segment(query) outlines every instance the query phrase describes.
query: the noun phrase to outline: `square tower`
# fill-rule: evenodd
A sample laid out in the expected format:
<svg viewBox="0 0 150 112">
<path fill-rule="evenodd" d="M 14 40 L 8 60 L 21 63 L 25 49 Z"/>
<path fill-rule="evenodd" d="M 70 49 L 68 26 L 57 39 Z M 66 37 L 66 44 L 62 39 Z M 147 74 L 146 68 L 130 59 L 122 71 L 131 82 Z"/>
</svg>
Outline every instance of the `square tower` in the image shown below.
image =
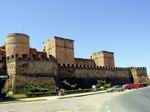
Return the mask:
<svg viewBox="0 0 150 112">
<path fill-rule="evenodd" d="M 44 48 L 43 48 L 44 50 L 47 54 L 47 56 L 51 55 L 55 57 L 58 61 L 58 63 L 67 64 L 74 64 L 74 40 L 63 38 L 55 36 L 53 37 L 55 38 L 50 39 L 46 42 L 44 44 Z"/>
<path fill-rule="evenodd" d="M 92 54 L 90 57 L 90 58 L 94 60 L 96 65 L 99 66 L 109 66 L 114 67 L 115 66 L 114 57 L 114 53 L 112 52 L 104 51 L 100 51 L 102 52 L 97 52 Z"/>
</svg>

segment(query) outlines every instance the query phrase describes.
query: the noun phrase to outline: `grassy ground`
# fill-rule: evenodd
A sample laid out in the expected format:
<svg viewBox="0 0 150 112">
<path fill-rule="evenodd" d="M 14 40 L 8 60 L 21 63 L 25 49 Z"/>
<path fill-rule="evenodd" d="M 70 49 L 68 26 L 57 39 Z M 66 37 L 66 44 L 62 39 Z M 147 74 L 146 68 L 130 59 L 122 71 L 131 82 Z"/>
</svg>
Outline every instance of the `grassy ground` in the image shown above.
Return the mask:
<svg viewBox="0 0 150 112">
<path fill-rule="evenodd" d="M 17 99 L 22 98 L 26 98 L 28 97 L 24 94 L 16 94 L 11 97 L 12 98 Z"/>
</svg>

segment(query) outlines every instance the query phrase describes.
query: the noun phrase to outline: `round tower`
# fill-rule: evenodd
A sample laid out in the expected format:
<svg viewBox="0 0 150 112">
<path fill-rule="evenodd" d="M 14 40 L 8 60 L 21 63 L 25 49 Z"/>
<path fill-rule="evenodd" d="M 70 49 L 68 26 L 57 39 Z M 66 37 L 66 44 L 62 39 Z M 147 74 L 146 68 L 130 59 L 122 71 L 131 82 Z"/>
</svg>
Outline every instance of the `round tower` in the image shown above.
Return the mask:
<svg viewBox="0 0 150 112">
<path fill-rule="evenodd" d="M 30 50 L 29 43 L 29 36 L 25 34 L 19 33 L 11 33 L 13 34 L 9 34 L 5 39 L 6 54 L 6 58 L 7 57 L 14 55 L 17 55 L 18 57 L 27 56 L 28 58 Z"/>
</svg>

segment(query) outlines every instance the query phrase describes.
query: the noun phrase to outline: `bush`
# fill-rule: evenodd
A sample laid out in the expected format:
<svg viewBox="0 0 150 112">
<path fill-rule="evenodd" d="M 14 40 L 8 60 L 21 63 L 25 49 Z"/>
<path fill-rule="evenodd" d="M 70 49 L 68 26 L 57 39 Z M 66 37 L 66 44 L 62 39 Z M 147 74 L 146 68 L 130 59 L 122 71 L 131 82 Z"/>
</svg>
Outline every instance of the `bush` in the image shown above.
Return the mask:
<svg viewBox="0 0 150 112">
<path fill-rule="evenodd" d="M 1 98 L 6 98 L 9 91 L 8 89 L 4 88 L 2 89 L 0 95 L 1 93 Z"/>
<path fill-rule="evenodd" d="M 76 89 L 77 85 L 78 84 L 71 85 L 73 84 L 71 84 L 66 80 L 64 80 L 62 85 L 64 86 L 64 89 L 71 90 L 72 90 Z"/>
<path fill-rule="evenodd" d="M 8 93 L 3 92 L 5 93 L 1 93 L 1 98 L 5 98 L 7 94 Z"/>
<path fill-rule="evenodd" d="M 107 82 L 102 80 L 97 80 L 96 88 L 99 90 L 104 90 L 110 87 L 110 84 L 109 83 L 105 83 Z"/>
<path fill-rule="evenodd" d="M 42 87 L 38 86 L 29 86 L 26 91 L 26 95 L 29 96 L 33 96 L 31 97 L 35 96 L 39 96 L 50 95 L 50 93 L 47 88 Z"/>
</svg>

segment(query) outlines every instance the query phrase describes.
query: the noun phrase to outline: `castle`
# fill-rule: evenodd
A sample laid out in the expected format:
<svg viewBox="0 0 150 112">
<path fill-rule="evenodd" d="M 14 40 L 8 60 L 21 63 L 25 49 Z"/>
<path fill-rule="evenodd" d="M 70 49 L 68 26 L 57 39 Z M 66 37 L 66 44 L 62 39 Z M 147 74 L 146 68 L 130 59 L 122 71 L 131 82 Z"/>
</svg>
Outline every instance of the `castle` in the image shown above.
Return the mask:
<svg viewBox="0 0 150 112">
<path fill-rule="evenodd" d="M 53 90 L 57 86 L 61 87 L 62 81 L 67 80 L 80 86 L 80 88 L 84 88 L 91 87 L 93 83 L 97 80 L 105 80 L 113 85 L 117 84 L 136 83 L 141 83 L 141 77 L 147 78 L 147 72 L 145 67 L 125 67 L 127 68 L 119 67 L 115 67 L 114 53 L 106 51 L 97 52 L 92 54 L 89 59 L 77 58 L 74 57 L 74 40 L 59 37 L 55 36 L 51 39 L 48 39 L 43 45 L 43 52 L 38 51 L 34 48 L 30 47 L 29 41 L 30 39 L 28 35 L 20 33 L 13 33 L 8 35 L 5 39 L 5 45 L 0 47 L 0 75 L 7 75 L 10 77 L 6 81 L 5 88 L 16 93 L 21 93 L 24 87 L 30 85 L 38 85 L 43 86 L 49 89 L 49 90 Z"/>
</svg>

